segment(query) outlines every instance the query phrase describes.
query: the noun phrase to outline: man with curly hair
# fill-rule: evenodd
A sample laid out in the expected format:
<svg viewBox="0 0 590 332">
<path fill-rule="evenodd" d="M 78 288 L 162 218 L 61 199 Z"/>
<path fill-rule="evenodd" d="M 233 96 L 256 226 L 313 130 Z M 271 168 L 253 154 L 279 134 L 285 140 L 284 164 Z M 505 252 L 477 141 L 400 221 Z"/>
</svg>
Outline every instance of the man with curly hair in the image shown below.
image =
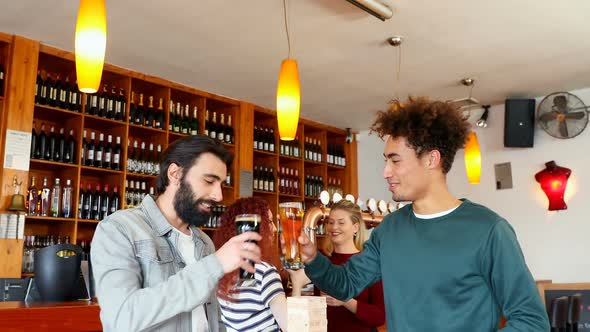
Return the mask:
<svg viewBox="0 0 590 332">
<path fill-rule="evenodd" d="M 458 199 L 449 191 L 446 178 L 458 149 L 464 147 L 470 126 L 459 112 L 449 104 L 424 98 L 410 99 L 407 103 L 395 105 L 391 110 L 379 113 L 371 129 L 386 140 L 384 152 L 385 164 L 383 175 L 395 201 L 413 202 L 384 218 L 382 224 L 374 230 L 363 251 L 349 259 L 345 265 L 336 266 L 320 253 L 304 234 L 300 238 L 303 259 L 306 264 L 305 272 L 320 289 L 345 302 L 370 285 L 381 279 L 383 283 L 388 332 L 425 331 L 497 331 L 502 314 L 508 321 L 503 331 L 549 331 L 548 318 L 532 277 L 527 267 L 514 231 L 507 221 L 488 208 L 465 199 Z"/>
</svg>

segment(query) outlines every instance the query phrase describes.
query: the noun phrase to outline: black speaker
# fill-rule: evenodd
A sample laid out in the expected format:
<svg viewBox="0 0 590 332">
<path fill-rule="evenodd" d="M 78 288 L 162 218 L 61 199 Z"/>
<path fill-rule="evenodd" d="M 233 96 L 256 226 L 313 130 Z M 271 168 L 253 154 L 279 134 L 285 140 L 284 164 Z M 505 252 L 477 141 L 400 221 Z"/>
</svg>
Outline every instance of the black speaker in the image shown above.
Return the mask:
<svg viewBox="0 0 590 332">
<path fill-rule="evenodd" d="M 504 147 L 533 147 L 534 141 L 535 109 L 535 99 L 506 99 L 505 104 L 504 142 Z"/>
</svg>

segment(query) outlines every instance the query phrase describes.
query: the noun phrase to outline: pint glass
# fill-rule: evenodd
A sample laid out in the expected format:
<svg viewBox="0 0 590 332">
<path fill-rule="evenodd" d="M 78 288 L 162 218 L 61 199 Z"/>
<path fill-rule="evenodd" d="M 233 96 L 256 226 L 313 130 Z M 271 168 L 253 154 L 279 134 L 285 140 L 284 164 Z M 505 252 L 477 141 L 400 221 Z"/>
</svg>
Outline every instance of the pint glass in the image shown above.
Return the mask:
<svg viewBox="0 0 590 332">
<path fill-rule="evenodd" d="M 238 235 L 248 231 L 259 232 L 259 230 L 261 219 L 260 215 L 256 214 L 241 214 L 237 215 L 235 219 L 236 231 Z M 254 274 L 244 270 L 240 268 L 239 272 L 239 276 L 238 285 L 254 280 Z M 252 242 L 257 242 L 255 241 L 249 241 Z"/>
<path fill-rule="evenodd" d="M 283 257 L 283 266 L 287 269 L 299 269 L 304 267 L 300 257 L 300 245 L 297 238 L 300 236 L 302 229 L 302 221 L 304 213 L 301 202 L 285 202 L 279 204 L 279 212 L 281 227 L 281 229 L 285 243 L 285 254 Z"/>
</svg>

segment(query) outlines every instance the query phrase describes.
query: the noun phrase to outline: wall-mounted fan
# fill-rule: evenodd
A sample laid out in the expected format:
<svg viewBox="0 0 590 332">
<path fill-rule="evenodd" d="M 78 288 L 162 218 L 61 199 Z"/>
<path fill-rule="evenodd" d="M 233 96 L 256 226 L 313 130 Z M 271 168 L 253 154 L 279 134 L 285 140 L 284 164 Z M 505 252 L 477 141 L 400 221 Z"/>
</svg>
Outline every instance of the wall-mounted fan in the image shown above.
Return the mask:
<svg viewBox="0 0 590 332">
<path fill-rule="evenodd" d="M 579 97 L 567 92 L 555 92 L 545 97 L 540 103 L 537 110 L 537 119 L 542 128 L 550 135 L 554 137 L 563 139 L 572 138 L 580 134 L 586 127 L 589 121 L 588 112 L 588 108 Z"/>
</svg>

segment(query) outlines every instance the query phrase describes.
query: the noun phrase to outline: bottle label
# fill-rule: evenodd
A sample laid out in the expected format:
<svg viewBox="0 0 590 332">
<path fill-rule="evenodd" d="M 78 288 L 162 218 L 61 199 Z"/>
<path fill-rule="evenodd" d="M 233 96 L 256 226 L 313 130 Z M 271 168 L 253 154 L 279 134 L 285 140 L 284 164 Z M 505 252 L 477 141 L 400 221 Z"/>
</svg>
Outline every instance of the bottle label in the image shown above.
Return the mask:
<svg viewBox="0 0 590 332">
<path fill-rule="evenodd" d="M 102 157 L 102 153 L 101 151 L 97 151 L 96 154 L 96 159 L 97 161 L 101 161 L 103 160 Z"/>
<path fill-rule="evenodd" d="M 192 129 L 191 131 L 191 135 L 195 136 L 198 135 L 198 131 L 196 129 Z"/>
<path fill-rule="evenodd" d="M 88 150 L 88 152 L 87 159 L 90 160 L 94 160 L 94 150 Z"/>
<path fill-rule="evenodd" d="M 92 95 L 91 100 L 91 105 L 92 107 L 96 107 L 97 105 L 97 97 L 96 95 Z"/>
<path fill-rule="evenodd" d="M 121 101 L 116 101 L 115 104 L 115 112 L 117 113 L 121 113 L 122 108 L 121 107 Z"/>
<path fill-rule="evenodd" d="M 66 92 L 65 90 L 61 90 L 60 92 L 60 96 L 59 100 L 62 102 L 66 102 Z"/>
<path fill-rule="evenodd" d="M 114 111 L 114 107 L 113 100 L 111 99 L 109 99 L 107 105 L 107 107 L 108 111 L 112 111 L 110 112 Z"/>
<path fill-rule="evenodd" d="M 230 143 L 230 145 L 232 141 L 231 136 L 230 134 L 226 134 L 225 137 L 225 141 L 226 143 Z"/>
<path fill-rule="evenodd" d="M 107 152 L 106 152 L 104 157 L 104 161 L 107 163 L 110 163 L 111 161 L 111 153 Z"/>
<path fill-rule="evenodd" d="M 116 154 L 114 154 L 113 160 L 114 164 L 119 164 L 120 160 L 120 156 L 117 152 Z"/>
<path fill-rule="evenodd" d="M 224 134 L 223 132 L 219 132 L 218 134 L 217 132 L 217 138 L 218 140 L 223 141 L 224 139 Z"/>
</svg>

